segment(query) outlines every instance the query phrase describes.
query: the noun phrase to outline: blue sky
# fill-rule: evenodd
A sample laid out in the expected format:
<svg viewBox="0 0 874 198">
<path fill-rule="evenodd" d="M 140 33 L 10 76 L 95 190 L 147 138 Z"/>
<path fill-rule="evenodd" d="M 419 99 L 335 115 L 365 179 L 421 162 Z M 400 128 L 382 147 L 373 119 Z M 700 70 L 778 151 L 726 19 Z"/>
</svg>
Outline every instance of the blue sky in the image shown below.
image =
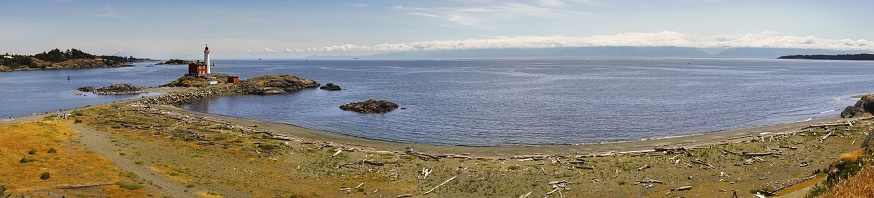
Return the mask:
<svg viewBox="0 0 874 198">
<path fill-rule="evenodd" d="M 837 1 L 775 0 L 771 1 L 689 0 L 610 1 L 604 0 L 551 0 L 517 1 L 475 0 L 419 1 L 387 0 L 363 1 L 346 0 L 330 1 L 257 0 L 245 1 L 165 1 L 39 0 L 5 0 L 0 7 L 0 51 L 24 54 L 32 54 L 55 48 L 77 48 L 97 54 L 114 54 L 159 58 L 199 58 L 204 43 L 210 44 L 213 58 L 297 58 L 312 55 L 359 55 L 388 52 L 423 50 L 605 46 L 675 46 L 713 48 L 742 47 L 776 47 L 863 50 L 874 50 L 874 14 L 870 10 L 874 5 L 872 1 Z"/>
</svg>

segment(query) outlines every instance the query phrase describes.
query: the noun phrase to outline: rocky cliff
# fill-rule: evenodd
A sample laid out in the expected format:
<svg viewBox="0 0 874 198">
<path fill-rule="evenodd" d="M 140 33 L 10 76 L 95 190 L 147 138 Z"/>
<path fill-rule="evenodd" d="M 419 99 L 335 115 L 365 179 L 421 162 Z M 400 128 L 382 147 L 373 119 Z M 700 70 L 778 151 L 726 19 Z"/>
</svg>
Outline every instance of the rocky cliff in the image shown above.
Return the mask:
<svg viewBox="0 0 874 198">
<path fill-rule="evenodd" d="M 874 94 L 866 95 L 861 98 L 857 101 L 855 105 L 846 107 L 840 114 L 842 118 L 850 118 L 864 116 L 870 116 L 874 111 Z"/>
</svg>

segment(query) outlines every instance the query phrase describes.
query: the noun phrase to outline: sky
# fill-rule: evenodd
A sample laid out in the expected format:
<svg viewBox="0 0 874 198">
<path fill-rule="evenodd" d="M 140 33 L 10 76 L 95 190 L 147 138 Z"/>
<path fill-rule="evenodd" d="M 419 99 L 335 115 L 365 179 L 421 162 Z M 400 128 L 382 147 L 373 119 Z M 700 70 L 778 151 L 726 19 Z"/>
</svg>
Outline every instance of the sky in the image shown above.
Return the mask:
<svg viewBox="0 0 874 198">
<path fill-rule="evenodd" d="M 758 47 L 848 50 L 874 50 L 874 11 L 874 1 L 853 0 L 839 1 L 777 0 L 538 0 L 527 1 L 507 0 L 448 0 L 434 1 L 392 0 L 344 0 L 322 1 L 268 0 L 229 1 L 225 0 L 186 0 L 115 1 L 103 0 L 0 0 L 0 51 L 21 54 L 34 54 L 56 48 L 64 49 L 75 48 L 96 54 L 112 54 L 160 59 L 176 58 L 195 59 L 202 57 L 203 44 L 209 44 L 213 59 L 296 58 L 317 55 L 362 55 L 392 52 L 465 49 L 576 47 L 597 46 L 670 46 L 710 48 Z"/>
</svg>

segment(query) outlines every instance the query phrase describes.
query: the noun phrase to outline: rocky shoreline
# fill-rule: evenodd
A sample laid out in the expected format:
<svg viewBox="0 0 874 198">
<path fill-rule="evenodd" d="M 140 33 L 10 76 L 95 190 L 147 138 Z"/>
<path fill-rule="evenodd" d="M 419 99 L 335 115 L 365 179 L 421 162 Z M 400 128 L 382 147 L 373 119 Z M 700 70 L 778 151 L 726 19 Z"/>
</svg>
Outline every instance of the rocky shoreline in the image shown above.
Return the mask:
<svg viewBox="0 0 874 198">
<path fill-rule="evenodd" d="M 129 84 L 123 83 L 115 83 L 111 85 L 106 87 L 96 88 L 89 86 L 77 88 L 77 90 L 85 92 L 91 92 L 98 95 L 120 95 L 135 94 L 144 93 L 145 88 L 133 86 Z"/>
<path fill-rule="evenodd" d="M 179 93 L 172 93 L 143 99 L 139 102 L 143 104 L 170 105 L 178 106 L 186 104 L 196 100 L 229 95 L 252 94 L 281 94 L 294 92 L 306 89 L 319 87 L 320 84 L 313 80 L 285 74 L 279 75 L 270 75 L 253 78 L 241 81 L 237 84 L 222 84 L 205 87 L 195 91 Z M 201 83 L 169 83 L 161 86 L 164 87 L 199 87 Z M 186 76 L 173 82 L 183 82 L 183 79 L 190 79 L 187 81 L 207 81 L 198 77 Z"/>
</svg>

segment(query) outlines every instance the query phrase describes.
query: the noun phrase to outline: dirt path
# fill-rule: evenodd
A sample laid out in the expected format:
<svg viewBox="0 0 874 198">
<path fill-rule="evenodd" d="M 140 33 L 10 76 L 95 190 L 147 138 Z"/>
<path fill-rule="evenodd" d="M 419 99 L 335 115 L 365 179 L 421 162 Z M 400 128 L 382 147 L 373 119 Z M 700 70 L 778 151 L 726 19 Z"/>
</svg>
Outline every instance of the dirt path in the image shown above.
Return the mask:
<svg viewBox="0 0 874 198">
<path fill-rule="evenodd" d="M 71 129 L 81 132 L 81 136 L 80 140 L 86 147 L 89 150 L 104 156 L 114 161 L 115 165 L 124 171 L 133 173 L 137 175 L 142 179 L 150 182 L 153 186 L 157 186 L 157 188 L 151 186 L 150 192 L 154 192 L 175 197 L 198 197 L 193 194 L 185 191 L 187 188 L 166 178 L 156 174 L 147 167 L 133 164 L 113 151 L 119 149 L 116 145 L 112 143 L 109 137 L 113 135 L 106 132 L 100 131 L 73 124 L 75 125 L 70 125 Z"/>
</svg>

